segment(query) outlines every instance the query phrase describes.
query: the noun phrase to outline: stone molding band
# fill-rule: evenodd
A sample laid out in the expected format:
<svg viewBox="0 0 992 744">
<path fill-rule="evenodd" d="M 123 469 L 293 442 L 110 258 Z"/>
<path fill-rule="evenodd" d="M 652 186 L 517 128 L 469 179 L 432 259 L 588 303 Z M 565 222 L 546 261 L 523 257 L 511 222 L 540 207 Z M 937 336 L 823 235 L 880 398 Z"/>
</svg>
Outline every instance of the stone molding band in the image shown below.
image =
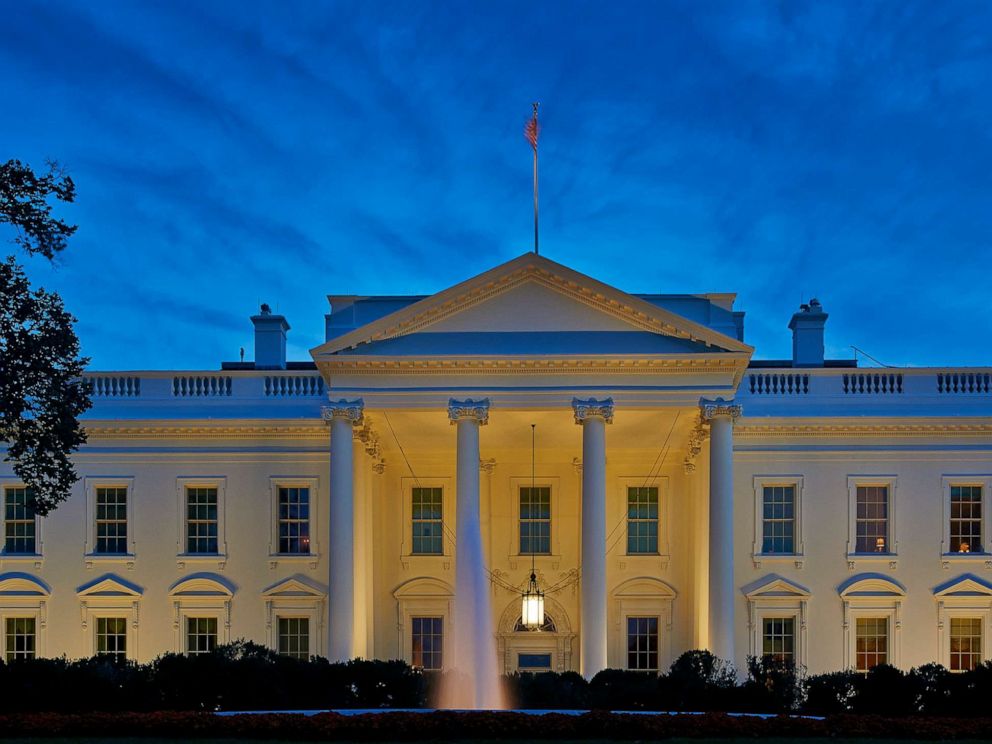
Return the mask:
<svg viewBox="0 0 992 744">
<path fill-rule="evenodd" d="M 600 417 L 604 419 L 606 423 L 612 423 L 614 412 L 614 402 L 612 398 L 607 398 L 602 400 L 598 400 L 593 398 L 583 400 L 578 398 L 573 398 L 572 405 L 576 424 L 582 424 L 590 417 Z"/>
<path fill-rule="evenodd" d="M 450 423 L 454 424 L 463 419 L 473 419 L 477 421 L 480 426 L 488 424 L 490 404 L 489 398 L 485 398 L 476 400 L 471 399 L 459 400 L 451 398 L 448 404 L 448 414 Z"/>
</svg>

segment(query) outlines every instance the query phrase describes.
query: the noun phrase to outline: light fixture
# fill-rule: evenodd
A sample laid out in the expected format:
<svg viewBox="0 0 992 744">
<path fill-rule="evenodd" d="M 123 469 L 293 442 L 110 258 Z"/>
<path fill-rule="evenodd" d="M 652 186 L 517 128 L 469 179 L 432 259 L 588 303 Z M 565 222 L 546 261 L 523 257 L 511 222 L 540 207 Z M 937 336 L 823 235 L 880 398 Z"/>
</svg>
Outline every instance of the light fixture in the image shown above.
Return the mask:
<svg viewBox="0 0 992 744">
<path fill-rule="evenodd" d="M 540 590 L 537 580 L 536 573 L 534 536 L 530 534 L 529 538 L 531 547 L 532 563 L 532 568 L 527 588 L 522 595 L 521 625 L 528 630 L 537 631 L 543 626 L 545 621 L 544 608 L 544 592 Z M 535 494 L 536 425 L 532 423 L 532 480 L 530 498 L 534 500 Z"/>
</svg>

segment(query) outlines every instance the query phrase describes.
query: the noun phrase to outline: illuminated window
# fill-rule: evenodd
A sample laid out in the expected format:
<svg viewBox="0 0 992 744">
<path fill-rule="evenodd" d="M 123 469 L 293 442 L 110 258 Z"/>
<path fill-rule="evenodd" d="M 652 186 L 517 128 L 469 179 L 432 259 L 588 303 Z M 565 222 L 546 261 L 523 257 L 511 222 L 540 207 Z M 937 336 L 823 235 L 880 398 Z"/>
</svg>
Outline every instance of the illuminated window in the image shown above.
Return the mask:
<svg viewBox="0 0 992 744">
<path fill-rule="evenodd" d="M 866 672 L 878 665 L 888 663 L 889 641 L 889 619 L 885 617 L 858 617 L 856 621 L 856 672 Z"/>
<path fill-rule="evenodd" d="M 651 487 L 628 487 L 627 492 L 628 511 L 627 518 L 627 554 L 658 554 L 658 532 L 659 518 L 658 489 L 655 485 Z"/>
<path fill-rule="evenodd" d="M 659 658 L 658 649 L 658 617 L 627 617 L 627 668 L 631 670 L 646 671 L 658 671 Z"/>
<path fill-rule="evenodd" d="M 978 618 L 950 618 L 950 670 L 954 672 L 971 671 L 982 661 L 982 620 Z"/>
<path fill-rule="evenodd" d="M 216 487 L 186 487 L 186 506 L 187 510 L 186 529 L 186 552 L 190 554 L 218 554 L 218 492 Z"/>
<path fill-rule="evenodd" d="M 983 553 L 982 518 L 982 487 L 975 485 L 951 485 L 950 490 L 950 548 L 953 553 Z"/>
<path fill-rule="evenodd" d="M 310 555 L 310 489 L 306 487 L 278 487 L 279 553 L 285 555 Z"/>
<path fill-rule="evenodd" d="M 795 516 L 796 490 L 794 485 L 771 485 L 763 487 L 762 518 L 762 554 L 795 554 L 796 520 Z"/>
<path fill-rule="evenodd" d="M 297 659 L 306 660 L 310 658 L 309 645 L 309 618 L 303 617 L 279 617 L 278 622 L 278 653 Z"/>
<path fill-rule="evenodd" d="M 856 553 L 889 553 L 889 487 L 884 485 L 858 485 L 856 492 Z"/>
<path fill-rule="evenodd" d="M 434 555 L 443 554 L 443 492 L 441 487 L 413 487 L 412 492 L 412 550 L 413 554 Z"/>
<path fill-rule="evenodd" d="M 189 655 L 209 654 L 217 647 L 218 622 L 216 617 L 186 617 L 186 650 Z"/>
<path fill-rule="evenodd" d="M 36 658 L 36 620 L 32 617 L 7 617 L 5 623 L 5 661 L 9 663 L 19 660 Z"/>
<path fill-rule="evenodd" d="M 765 617 L 762 622 L 762 655 L 771 657 L 779 661 L 794 662 L 795 638 L 795 619 L 791 617 L 777 618 Z"/>
<path fill-rule="evenodd" d="M 126 618 L 100 617 L 96 619 L 96 655 L 112 657 L 116 662 L 126 660 L 127 622 Z"/>
<path fill-rule="evenodd" d="M 442 670 L 443 628 L 443 617 L 412 617 L 411 621 L 412 627 L 412 654 L 411 665 L 426 670 Z"/>
<path fill-rule="evenodd" d="M 520 554 L 551 554 L 551 488 L 546 485 L 536 487 L 521 487 L 519 493 L 519 518 Z"/>
<path fill-rule="evenodd" d="M 36 518 L 33 510 L 30 505 L 31 494 L 29 489 L 22 487 L 9 487 L 4 489 L 4 547 L 3 552 L 7 554 L 36 554 Z"/>
<path fill-rule="evenodd" d="M 128 489 L 124 487 L 97 487 L 96 492 L 96 554 L 122 555 L 127 554 L 128 531 L 127 508 Z"/>
</svg>

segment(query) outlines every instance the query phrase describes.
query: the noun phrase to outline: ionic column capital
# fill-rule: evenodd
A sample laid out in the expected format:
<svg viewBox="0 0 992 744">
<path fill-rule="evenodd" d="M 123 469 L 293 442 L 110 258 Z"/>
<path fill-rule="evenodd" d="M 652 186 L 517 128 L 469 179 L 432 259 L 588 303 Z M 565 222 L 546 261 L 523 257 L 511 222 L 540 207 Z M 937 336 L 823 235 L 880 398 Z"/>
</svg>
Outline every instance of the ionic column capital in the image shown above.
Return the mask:
<svg viewBox="0 0 992 744">
<path fill-rule="evenodd" d="M 321 413 L 322 419 L 326 422 L 330 422 L 335 419 L 344 419 L 349 421 L 352 425 L 356 425 L 362 422 L 364 414 L 364 402 L 361 398 L 350 401 L 343 399 L 336 401 L 331 401 L 328 405 L 321 407 Z"/>
<path fill-rule="evenodd" d="M 488 423 L 490 404 L 489 398 L 485 398 L 477 400 L 467 399 L 461 401 L 451 398 L 448 404 L 448 414 L 450 423 L 454 424 L 463 419 L 474 419 L 481 425 L 485 425 Z"/>
<path fill-rule="evenodd" d="M 601 400 L 591 398 L 584 400 L 577 398 L 573 398 L 572 405 L 576 424 L 581 424 L 591 417 L 599 417 L 604 419 L 606 423 L 612 423 L 614 411 L 614 402 L 612 398 L 608 398 Z"/>
<path fill-rule="evenodd" d="M 732 422 L 742 415 L 743 410 L 742 405 L 732 400 L 728 401 L 722 398 L 718 398 L 714 400 L 701 399 L 699 403 L 701 419 L 705 422 L 710 422 L 714 419 L 722 417 L 729 417 Z"/>
</svg>

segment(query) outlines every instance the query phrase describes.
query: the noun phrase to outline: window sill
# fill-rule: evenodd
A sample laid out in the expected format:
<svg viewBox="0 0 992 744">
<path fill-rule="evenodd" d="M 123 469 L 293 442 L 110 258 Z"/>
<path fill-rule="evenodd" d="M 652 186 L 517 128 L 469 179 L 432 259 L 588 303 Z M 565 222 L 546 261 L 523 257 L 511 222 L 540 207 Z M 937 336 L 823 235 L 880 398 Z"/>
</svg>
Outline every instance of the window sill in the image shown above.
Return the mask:
<svg viewBox="0 0 992 744">
<path fill-rule="evenodd" d="M 848 553 L 846 556 L 849 570 L 854 570 L 859 563 L 883 564 L 887 564 L 890 569 L 895 570 L 898 566 L 898 554 L 894 553 Z"/>
<path fill-rule="evenodd" d="M 92 569 L 95 565 L 112 564 L 126 564 L 127 570 L 133 570 L 136 558 L 135 554 L 97 554 L 91 553 L 84 556 L 86 569 Z"/>
<path fill-rule="evenodd" d="M 752 560 L 755 568 L 761 568 L 763 563 L 780 564 L 792 563 L 798 569 L 803 569 L 805 562 L 805 555 L 800 553 L 789 554 L 783 553 L 779 553 L 763 554 L 752 554 Z"/>
<path fill-rule="evenodd" d="M 309 554 L 270 554 L 268 558 L 270 569 L 276 569 L 280 563 L 285 564 L 308 564 L 310 569 L 317 569 L 319 562 L 320 554 L 313 553 Z"/>
<path fill-rule="evenodd" d="M 227 554 L 178 554 L 176 559 L 178 569 L 184 569 L 187 564 L 202 565 L 209 565 L 216 564 L 219 569 L 225 569 L 228 558 Z"/>
<path fill-rule="evenodd" d="M 951 564 L 984 564 L 986 568 L 992 568 L 992 554 L 985 552 L 977 553 L 945 553 L 941 555 L 941 560 L 942 568 L 949 569 Z"/>
<path fill-rule="evenodd" d="M 10 564 L 25 565 L 32 564 L 35 569 L 41 569 L 44 556 L 42 554 L 22 553 L 0 553 L 0 564 L 6 563 Z"/>
</svg>

